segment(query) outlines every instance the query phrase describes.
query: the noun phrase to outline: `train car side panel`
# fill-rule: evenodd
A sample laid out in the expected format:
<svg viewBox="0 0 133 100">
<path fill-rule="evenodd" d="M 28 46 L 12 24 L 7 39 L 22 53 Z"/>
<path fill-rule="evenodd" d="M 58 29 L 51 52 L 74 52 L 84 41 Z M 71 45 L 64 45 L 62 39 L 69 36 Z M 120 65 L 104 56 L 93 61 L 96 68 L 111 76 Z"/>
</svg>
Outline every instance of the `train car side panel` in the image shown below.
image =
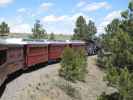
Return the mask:
<svg viewBox="0 0 133 100">
<path fill-rule="evenodd" d="M 64 50 L 64 48 L 68 45 L 62 44 L 50 44 L 49 47 L 49 57 L 48 55 L 49 60 L 54 61 L 61 58 L 62 54 Z"/>
<path fill-rule="evenodd" d="M 43 63 L 48 61 L 48 46 L 46 45 L 41 45 L 43 46 L 39 45 L 34 46 L 32 45 L 28 45 L 26 49 L 26 64 L 28 67 L 38 64 Z"/>
<path fill-rule="evenodd" d="M 10 74 L 21 69 L 23 69 L 24 65 L 24 54 L 23 47 L 9 47 L 7 53 L 7 67 L 6 68 L 8 72 L 8 74 Z"/>
</svg>

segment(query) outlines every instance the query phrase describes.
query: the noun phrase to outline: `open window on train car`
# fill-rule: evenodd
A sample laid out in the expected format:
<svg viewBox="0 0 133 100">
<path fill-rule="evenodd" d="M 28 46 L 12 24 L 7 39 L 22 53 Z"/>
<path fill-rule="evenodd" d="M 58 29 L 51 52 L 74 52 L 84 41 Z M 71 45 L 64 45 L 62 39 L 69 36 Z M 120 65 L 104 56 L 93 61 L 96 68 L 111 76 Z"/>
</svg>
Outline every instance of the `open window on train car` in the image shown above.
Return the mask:
<svg viewBox="0 0 133 100">
<path fill-rule="evenodd" d="M 5 50 L 0 50 L 0 65 L 2 65 L 6 62 L 7 56 L 7 51 Z"/>
</svg>

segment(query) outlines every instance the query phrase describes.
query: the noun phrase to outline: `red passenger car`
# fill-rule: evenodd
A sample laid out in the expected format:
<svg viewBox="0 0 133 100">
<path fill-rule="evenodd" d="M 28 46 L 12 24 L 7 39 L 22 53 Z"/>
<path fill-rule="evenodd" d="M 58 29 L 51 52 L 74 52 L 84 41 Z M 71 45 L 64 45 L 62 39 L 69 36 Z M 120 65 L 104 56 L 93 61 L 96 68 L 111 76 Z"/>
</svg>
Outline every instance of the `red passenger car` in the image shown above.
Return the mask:
<svg viewBox="0 0 133 100">
<path fill-rule="evenodd" d="M 48 44 L 45 42 L 27 42 L 26 46 L 25 47 L 26 62 L 26 67 L 29 67 L 37 64 L 44 63 L 48 61 Z"/>
<path fill-rule="evenodd" d="M 12 72 L 16 72 L 18 70 L 22 69 L 24 65 L 24 57 L 23 50 L 24 44 L 22 43 L 18 44 L 20 43 L 11 42 L 11 41 L 7 39 L 3 40 L 5 39 L 1 39 L 0 42 L 0 85 L 2 84 L 8 75 L 14 73 Z"/>
<path fill-rule="evenodd" d="M 38 64 L 45 63 L 49 61 L 58 61 L 56 60 L 61 59 L 62 54 L 64 50 L 64 48 L 68 46 L 74 48 L 76 50 L 80 48 L 86 49 L 85 48 L 85 43 L 81 41 L 42 41 L 33 41 L 35 40 L 29 41 L 22 41 L 22 39 L 0 39 L 0 87 L 5 80 L 8 76 L 9 75 L 21 69 L 28 69 L 28 68 Z"/>
<path fill-rule="evenodd" d="M 74 49 L 79 49 L 80 48 L 85 49 L 86 45 L 85 47 L 85 42 L 81 41 L 70 41 L 70 47 L 72 47 Z"/>
<path fill-rule="evenodd" d="M 63 52 L 65 47 L 70 45 L 66 42 L 60 41 L 51 41 L 50 43 L 49 41 L 49 45 L 48 49 L 49 47 L 48 52 L 49 55 L 48 56 L 49 61 L 55 61 L 61 58 Z"/>
</svg>

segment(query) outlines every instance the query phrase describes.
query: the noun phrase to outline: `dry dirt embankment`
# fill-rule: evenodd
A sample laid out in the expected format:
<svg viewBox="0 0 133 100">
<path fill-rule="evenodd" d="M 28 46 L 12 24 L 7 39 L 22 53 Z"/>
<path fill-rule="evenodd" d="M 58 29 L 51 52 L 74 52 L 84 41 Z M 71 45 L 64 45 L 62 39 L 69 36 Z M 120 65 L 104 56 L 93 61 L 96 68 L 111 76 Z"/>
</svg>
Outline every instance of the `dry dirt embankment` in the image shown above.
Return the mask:
<svg viewBox="0 0 133 100">
<path fill-rule="evenodd" d="M 63 79 L 58 76 L 58 71 L 60 67 L 60 64 L 57 64 L 49 65 L 46 67 L 40 69 L 33 72 L 27 73 L 22 75 L 14 80 L 8 84 L 0 100 L 96 100 L 97 96 L 101 94 L 104 91 L 111 92 L 112 90 L 112 88 L 107 87 L 104 81 L 103 80 L 104 72 L 99 69 L 95 64 L 96 55 L 91 57 L 88 57 L 88 73 L 86 78 L 86 82 L 69 83 L 69 84 Z M 69 90 L 66 88 L 72 88 L 72 92 L 73 92 L 73 87 L 75 91 L 76 89 L 75 96 L 71 96 L 73 95 L 73 93 L 70 94 Z"/>
</svg>

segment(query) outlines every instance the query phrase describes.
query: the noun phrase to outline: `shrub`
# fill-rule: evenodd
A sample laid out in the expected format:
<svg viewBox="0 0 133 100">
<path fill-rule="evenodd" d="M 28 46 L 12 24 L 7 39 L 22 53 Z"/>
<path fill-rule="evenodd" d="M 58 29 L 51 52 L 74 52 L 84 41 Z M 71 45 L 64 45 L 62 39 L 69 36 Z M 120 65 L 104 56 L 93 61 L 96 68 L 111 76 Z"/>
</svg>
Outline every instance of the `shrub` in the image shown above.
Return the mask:
<svg viewBox="0 0 133 100">
<path fill-rule="evenodd" d="M 133 100 L 133 73 L 130 73 L 127 68 L 122 69 L 114 68 L 116 67 L 112 67 L 108 69 L 107 74 L 105 78 L 105 80 L 109 81 L 108 82 L 108 85 L 113 87 L 117 89 L 119 95 L 117 95 L 117 99 L 115 100 Z M 110 100 L 110 96 L 109 99 L 104 99 L 105 97 L 105 95 L 101 95 L 98 100 Z M 112 96 L 113 98 L 113 95 Z"/>
<path fill-rule="evenodd" d="M 120 99 L 119 98 L 119 94 L 116 92 L 112 94 L 108 95 L 104 92 L 98 97 L 97 96 L 97 100 L 122 100 Z"/>
<path fill-rule="evenodd" d="M 74 51 L 74 50 L 68 47 L 66 48 L 65 48 L 64 52 L 63 52 L 61 64 L 61 68 L 59 72 L 60 76 L 64 77 L 65 79 L 71 81 L 75 82 L 76 80 L 80 80 L 80 81 L 85 79 L 85 75 L 87 71 L 86 69 L 87 65 L 87 58 L 86 58 L 84 50 L 81 49 L 79 50 Z"/>
<path fill-rule="evenodd" d="M 70 81 L 61 81 L 56 84 L 61 90 L 62 90 L 69 96 L 76 99 L 76 100 L 80 98 L 80 94 L 79 93 L 76 89 L 75 86 L 74 88 Z"/>
</svg>

